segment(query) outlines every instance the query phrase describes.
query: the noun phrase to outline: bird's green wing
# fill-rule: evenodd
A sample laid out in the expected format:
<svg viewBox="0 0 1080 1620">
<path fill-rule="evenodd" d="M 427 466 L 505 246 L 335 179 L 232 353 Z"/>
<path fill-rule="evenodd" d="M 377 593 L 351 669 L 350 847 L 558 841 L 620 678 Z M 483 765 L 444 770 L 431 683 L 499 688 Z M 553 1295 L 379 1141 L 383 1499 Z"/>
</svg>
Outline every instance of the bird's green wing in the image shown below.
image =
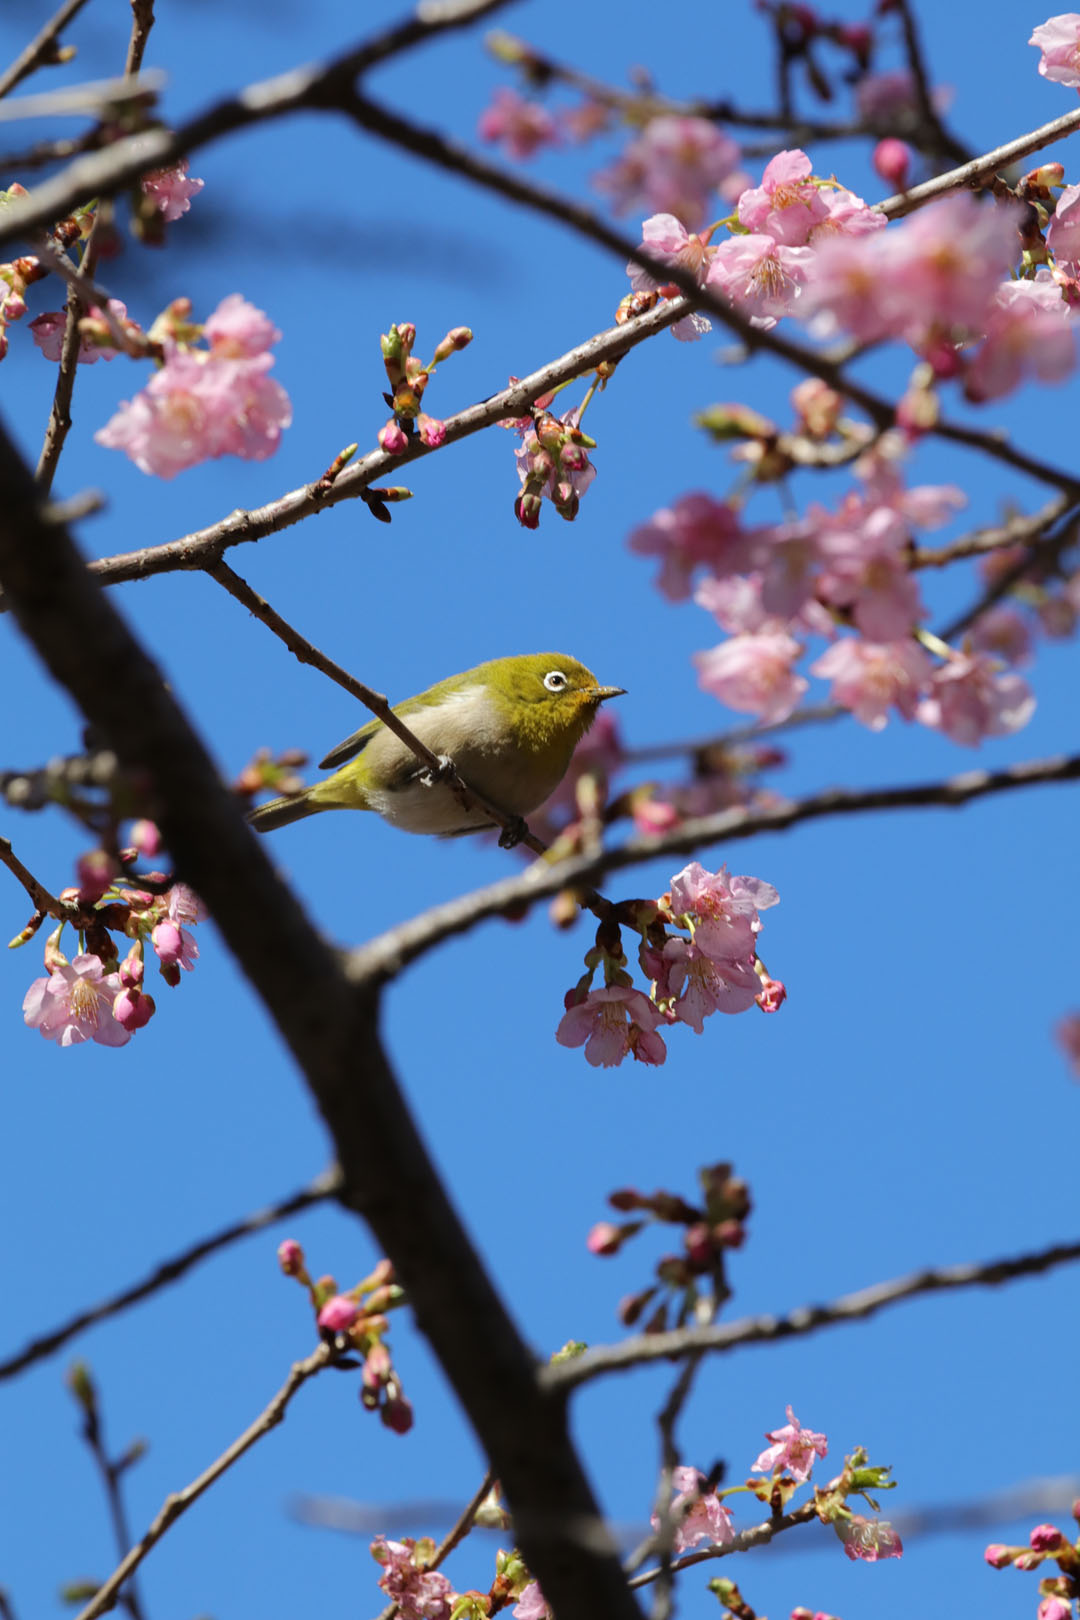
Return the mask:
<svg viewBox="0 0 1080 1620">
<path fill-rule="evenodd" d="M 339 767 L 359 754 L 383 725 L 381 720 L 373 719 L 333 748 L 320 763 L 320 770 Z M 462 676 L 449 678 L 435 685 L 425 692 L 393 705 L 393 711 L 407 721 L 409 715 L 437 704 L 462 681 Z"/>
</svg>

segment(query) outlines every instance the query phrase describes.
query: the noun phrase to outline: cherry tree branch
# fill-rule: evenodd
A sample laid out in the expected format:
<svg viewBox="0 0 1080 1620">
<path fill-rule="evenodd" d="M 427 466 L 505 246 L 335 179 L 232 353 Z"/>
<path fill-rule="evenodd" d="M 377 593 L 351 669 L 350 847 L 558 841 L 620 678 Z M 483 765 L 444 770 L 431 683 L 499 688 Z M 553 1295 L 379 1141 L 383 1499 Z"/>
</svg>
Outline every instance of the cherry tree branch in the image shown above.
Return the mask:
<svg viewBox="0 0 1080 1620">
<path fill-rule="evenodd" d="M 1016 514 L 1000 525 L 977 529 L 941 547 L 920 547 L 915 549 L 910 559 L 912 569 L 944 567 L 956 561 L 982 555 L 1020 543 L 1030 544 L 1037 540 L 1067 512 L 1072 504 L 1067 495 L 1061 494 L 1032 514 Z M 985 610 L 981 605 L 975 613 Z M 1030 557 L 1025 566 L 1030 566 Z"/>
<path fill-rule="evenodd" d="M 21 1349 L 0 1362 L 0 1381 L 14 1377 L 30 1366 L 52 1355 L 88 1328 L 118 1315 L 177 1281 L 204 1260 L 245 1237 L 263 1230 L 330 1198 L 340 1196 L 341 1180 L 339 1172 L 335 1169 L 323 1173 L 305 1187 L 271 1205 L 256 1211 L 183 1249 L 158 1265 L 146 1276 L 117 1293 L 78 1313 L 57 1327 L 36 1336 Z"/>
<path fill-rule="evenodd" d="M 150 172 L 170 165 L 219 136 L 299 111 L 324 108 L 339 92 L 339 88 L 387 60 L 450 31 L 465 27 L 505 6 L 509 0 L 420 0 L 413 13 L 381 34 L 342 53 L 325 64 L 303 65 L 276 77 L 253 84 L 224 99 L 172 130 L 157 128 L 117 141 L 101 151 L 83 154 L 58 175 L 45 180 L 29 197 L 15 201 L 5 210 L 0 230 L 0 246 L 63 218 L 94 197 L 111 195 Z"/>
<path fill-rule="evenodd" d="M 342 1202 L 366 1220 L 406 1288 L 420 1331 L 428 1337 L 505 1490 L 524 1556 L 562 1620 L 637 1620 L 611 1538 L 571 1440 L 563 1398 L 538 1386 L 534 1357 L 508 1314 L 435 1170 L 380 1041 L 374 987 L 351 983 L 342 959 L 319 934 L 250 828 L 167 683 L 95 581 L 62 526 L 43 520 L 33 484 L 8 435 L 0 433 L 0 577 L 24 634 L 136 781 L 174 859 L 206 904 L 223 938 L 257 991 L 304 1075 L 332 1138 L 342 1177 Z"/>
<path fill-rule="evenodd" d="M 330 484 L 319 478 L 260 508 L 234 511 L 225 519 L 173 541 L 92 561 L 86 566 L 105 585 L 135 581 L 178 570 L 211 569 L 231 547 L 265 538 L 344 500 L 361 497 L 375 481 L 395 476 L 402 468 L 437 452 L 438 447 L 426 446 L 416 434 L 402 454 L 393 457 L 379 447 L 352 462 Z M 532 401 L 559 384 L 594 371 L 599 364 L 618 361 L 643 341 L 677 322 L 691 307 L 685 299 L 673 299 L 626 323 L 606 329 L 511 385 L 445 419 L 445 444 L 452 444 L 498 422 L 527 415 Z M 0 612 L 8 610 L 7 600 L 0 594 Z"/>
<path fill-rule="evenodd" d="M 960 189 L 980 189 L 987 178 L 1002 169 L 1080 129 L 1080 110 L 1074 110 L 964 163 L 955 168 L 873 205 L 890 220 L 907 215 L 930 201 Z"/>
<path fill-rule="evenodd" d="M 194 1480 L 180 1491 L 170 1494 L 138 1543 L 134 1545 L 90 1601 L 79 1613 L 75 1620 L 93 1620 L 114 1606 L 123 1586 L 170 1527 L 223 1475 L 262 1438 L 283 1421 L 290 1403 L 303 1384 L 331 1363 L 334 1353 L 330 1345 L 322 1343 L 305 1359 L 295 1362 L 282 1387 L 249 1427 L 212 1463 Z"/>
<path fill-rule="evenodd" d="M 685 822 L 662 836 L 634 838 L 618 846 L 551 865 L 537 861 L 526 871 L 440 905 L 398 925 L 352 951 L 349 962 L 350 975 L 357 984 L 383 981 L 445 940 L 465 932 L 486 919 L 535 904 L 562 891 L 592 884 L 606 873 L 623 870 L 659 858 L 693 853 L 713 844 L 728 844 L 764 833 L 781 831 L 803 822 L 872 811 L 933 807 L 958 807 L 985 796 L 1043 784 L 1080 779 L 1080 754 L 1022 763 L 996 771 L 974 770 L 938 782 L 856 790 L 832 789 L 798 800 L 789 800 L 765 807 L 737 807 Z"/>
<path fill-rule="evenodd" d="M 124 73 L 127 78 L 139 73 L 154 20 L 154 0 L 131 0 L 132 20 L 132 29 L 125 64 Z"/>
<path fill-rule="evenodd" d="M 836 358 L 788 338 L 776 329 L 765 331 L 754 327 L 734 306 L 697 284 L 694 276 L 677 265 L 655 262 L 637 243 L 613 229 L 599 215 L 565 197 L 492 164 L 435 131 L 417 125 L 353 90 L 343 94 L 341 106 L 361 127 L 440 168 L 462 175 L 481 187 L 553 219 L 648 271 L 660 284 L 672 283 L 700 310 L 708 313 L 735 332 L 749 351 L 763 350 L 824 381 L 862 407 L 880 429 L 893 425 L 894 404 L 850 376 Z M 1017 449 L 999 432 L 974 428 L 940 418 L 927 432 L 982 452 L 1038 480 L 1080 497 L 1080 476 Z M 1080 125 L 1080 113 L 1071 116 Z"/>
<path fill-rule="evenodd" d="M 22 885 L 32 902 L 37 912 L 63 920 L 71 916 L 73 908 L 53 896 L 33 875 L 15 855 L 10 840 L 0 835 L 0 863 L 7 867 Z"/>
<path fill-rule="evenodd" d="M 545 1367 L 540 1374 L 543 1384 L 571 1391 L 601 1376 L 662 1360 L 726 1352 L 748 1344 L 778 1341 L 866 1318 L 885 1308 L 925 1294 L 974 1287 L 994 1286 L 1080 1260 L 1080 1241 L 1056 1245 L 1012 1258 L 927 1269 L 846 1295 L 828 1304 L 803 1306 L 782 1317 L 763 1315 L 717 1326 L 684 1328 L 660 1333 L 639 1335 L 615 1345 L 592 1348 L 579 1357 Z"/>
<path fill-rule="evenodd" d="M 42 65 L 56 60 L 54 52 L 61 32 L 86 4 L 88 0 L 65 0 L 59 9 L 18 57 L 0 77 L 0 100 Z"/>
</svg>

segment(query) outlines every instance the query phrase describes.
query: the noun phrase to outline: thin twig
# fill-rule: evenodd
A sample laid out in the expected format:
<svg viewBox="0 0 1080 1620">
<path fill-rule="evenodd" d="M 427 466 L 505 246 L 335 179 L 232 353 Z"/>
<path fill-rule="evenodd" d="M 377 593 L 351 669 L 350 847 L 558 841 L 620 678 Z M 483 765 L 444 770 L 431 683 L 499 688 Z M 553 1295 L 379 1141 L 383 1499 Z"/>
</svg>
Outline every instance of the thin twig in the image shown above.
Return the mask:
<svg viewBox="0 0 1080 1620">
<path fill-rule="evenodd" d="M 120 1559 L 126 1558 L 132 1544 L 121 1484 L 126 1461 L 111 1459 L 105 1446 L 99 1393 L 95 1392 L 91 1402 L 83 1405 L 84 1420 L 81 1431 L 101 1477 Z M 127 1610 L 132 1620 L 143 1620 L 143 1612 L 133 1574 L 118 1599 Z"/>
<path fill-rule="evenodd" d="M 871 1316 L 880 1310 L 921 1295 L 976 1286 L 996 1286 L 1023 1276 L 1038 1275 L 1056 1266 L 1080 1260 L 1080 1242 L 1059 1244 L 1015 1257 L 925 1270 L 872 1286 L 826 1304 L 801 1307 L 782 1317 L 764 1316 L 744 1318 L 722 1326 L 692 1327 L 649 1335 L 639 1335 L 620 1344 L 587 1350 L 582 1356 L 543 1368 L 539 1376 L 545 1385 L 571 1391 L 601 1376 L 666 1359 L 699 1354 L 721 1354 L 747 1344 L 777 1341 Z"/>
<path fill-rule="evenodd" d="M 184 1489 L 168 1496 L 159 1512 L 138 1543 L 134 1545 L 93 1598 L 80 1612 L 75 1620 L 93 1620 L 114 1606 L 121 1588 L 173 1523 L 253 1446 L 283 1420 L 290 1402 L 304 1383 L 328 1365 L 334 1354 L 332 1347 L 323 1342 L 305 1359 L 294 1364 L 285 1383 L 258 1417 L 215 1461 Z"/>
<path fill-rule="evenodd" d="M 56 385 L 43 443 L 35 475 L 35 481 L 43 497 L 50 493 L 64 444 L 72 425 L 71 405 L 82 338 L 78 323 L 88 307 L 85 296 L 72 280 L 67 287 L 65 307 L 65 320 Z"/>
<path fill-rule="evenodd" d="M 292 626 L 258 593 L 223 561 L 207 568 L 206 572 L 279 638 L 300 662 L 318 669 L 360 702 L 403 742 L 427 769 L 446 781 L 465 810 L 479 808 L 497 825 L 516 834 L 520 829 L 520 819 L 511 816 L 462 780 L 453 768 L 448 775 L 440 758 L 419 739 L 393 710 L 387 698 L 354 677 L 319 650 Z M 548 846 L 527 829 L 517 840 L 538 855 L 546 854 Z"/>
<path fill-rule="evenodd" d="M 203 1260 L 245 1237 L 262 1230 L 339 1194 L 341 1183 L 340 1173 L 333 1169 L 317 1177 L 307 1186 L 270 1206 L 256 1211 L 182 1250 L 157 1266 L 145 1277 L 116 1294 L 77 1314 L 56 1328 L 35 1337 L 19 1351 L 0 1363 L 0 1381 L 13 1377 L 31 1365 L 51 1355 L 87 1328 L 115 1316 L 178 1280 Z"/>
<path fill-rule="evenodd" d="M 944 567 L 956 561 L 986 554 L 1021 542 L 1029 544 L 1041 536 L 1068 511 L 1072 502 L 1063 493 L 1032 514 L 1016 514 L 999 525 L 977 529 L 939 548 L 916 548 L 910 557 L 910 567 L 915 569 Z"/>
<path fill-rule="evenodd" d="M 88 0 L 64 0 L 58 11 L 20 55 L 0 77 L 0 100 L 39 67 L 48 61 L 60 33 L 85 5 Z"/>
<path fill-rule="evenodd" d="M 154 0 L 131 0 L 132 20 L 132 29 L 125 64 L 125 76 L 132 76 L 139 72 L 154 20 Z"/>
<path fill-rule="evenodd" d="M 552 865 L 536 862 L 523 873 L 435 907 L 391 929 L 350 953 L 350 971 L 356 983 L 380 982 L 448 938 L 464 933 L 483 920 L 530 905 L 566 889 L 596 882 L 602 875 L 671 855 L 693 853 L 711 844 L 726 844 L 812 820 L 871 811 L 934 807 L 958 807 L 980 797 L 1036 785 L 1080 779 L 1079 754 L 1026 762 L 997 771 L 972 770 L 941 781 L 888 788 L 853 790 L 832 789 L 800 800 L 790 800 L 764 808 L 737 807 L 687 822 L 660 837 L 635 838 L 621 845 Z"/>
<path fill-rule="evenodd" d="M 943 126 L 932 98 L 928 72 L 914 15 L 909 0 L 894 0 L 894 8 L 899 12 L 909 66 L 914 86 L 920 124 L 930 139 L 919 143 L 923 148 L 930 147 L 935 153 L 948 153 L 952 145 Z"/>
<path fill-rule="evenodd" d="M 61 920 L 68 918 L 75 909 L 53 896 L 33 875 L 14 854 L 10 840 L 0 835 L 0 863 L 7 867 L 22 885 L 29 896 L 36 910 Z"/>
</svg>

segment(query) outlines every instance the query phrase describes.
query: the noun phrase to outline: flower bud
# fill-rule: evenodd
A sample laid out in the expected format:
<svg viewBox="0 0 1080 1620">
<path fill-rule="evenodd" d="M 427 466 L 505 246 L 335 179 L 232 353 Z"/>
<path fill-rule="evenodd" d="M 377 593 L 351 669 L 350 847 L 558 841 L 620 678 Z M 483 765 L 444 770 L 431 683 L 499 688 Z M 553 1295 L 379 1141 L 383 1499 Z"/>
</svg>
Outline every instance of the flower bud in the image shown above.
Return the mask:
<svg viewBox="0 0 1080 1620">
<path fill-rule="evenodd" d="M 79 897 L 84 903 L 91 904 L 101 899 L 119 870 L 113 857 L 103 850 L 94 850 L 80 856 L 76 864 L 76 869 L 79 882 Z"/>
<path fill-rule="evenodd" d="M 394 456 L 401 455 L 408 447 L 408 437 L 395 419 L 391 418 L 379 432 L 377 436 L 380 447 L 388 454 Z"/>
<path fill-rule="evenodd" d="M 1034 1528 L 1030 1533 L 1029 1542 L 1032 1549 L 1042 1552 L 1053 1552 L 1061 1546 L 1065 1539 L 1061 1531 L 1053 1525 L 1044 1523 Z"/>
<path fill-rule="evenodd" d="M 524 527 L 531 530 L 537 529 L 539 525 L 542 503 L 540 497 L 533 493 L 523 491 L 514 503 L 515 514 L 520 524 Z"/>
<path fill-rule="evenodd" d="M 330 1333 L 346 1332 L 357 1319 L 360 1313 L 358 1303 L 347 1295 L 335 1294 L 322 1305 L 317 1316 L 318 1327 L 323 1330 Z"/>
<path fill-rule="evenodd" d="M 446 436 L 446 424 L 440 419 L 431 417 L 422 412 L 416 418 L 419 434 L 423 443 L 432 448 L 436 448 L 442 445 Z"/>
<path fill-rule="evenodd" d="M 905 190 L 910 168 L 911 152 L 904 141 L 891 137 L 880 140 L 873 151 L 872 164 L 879 177 L 899 191 Z"/>
<path fill-rule="evenodd" d="M 786 988 L 782 981 L 776 980 L 766 975 L 761 978 L 761 990 L 756 998 L 757 1003 L 762 1010 L 767 1013 L 777 1012 L 787 996 Z"/>
<path fill-rule="evenodd" d="M 460 326 L 450 330 L 437 346 L 434 355 L 433 363 L 438 364 L 448 359 L 451 354 L 464 348 L 473 340 L 473 333 L 468 327 Z"/>
<path fill-rule="evenodd" d="M 127 988 L 120 991 L 113 1001 L 112 1011 L 115 1018 L 125 1029 L 132 1033 L 145 1026 L 156 1011 L 156 1006 L 151 996 L 142 994 L 137 988 Z"/>
<path fill-rule="evenodd" d="M 292 1239 L 285 1239 L 278 1245 L 277 1256 L 282 1272 L 288 1276 L 299 1276 L 304 1269 L 304 1252 L 299 1242 Z"/>
<path fill-rule="evenodd" d="M 395 1398 L 387 1401 L 380 1410 L 383 1424 L 397 1434 L 405 1434 L 413 1427 L 414 1414 L 412 1405 L 402 1394 Z"/>
</svg>

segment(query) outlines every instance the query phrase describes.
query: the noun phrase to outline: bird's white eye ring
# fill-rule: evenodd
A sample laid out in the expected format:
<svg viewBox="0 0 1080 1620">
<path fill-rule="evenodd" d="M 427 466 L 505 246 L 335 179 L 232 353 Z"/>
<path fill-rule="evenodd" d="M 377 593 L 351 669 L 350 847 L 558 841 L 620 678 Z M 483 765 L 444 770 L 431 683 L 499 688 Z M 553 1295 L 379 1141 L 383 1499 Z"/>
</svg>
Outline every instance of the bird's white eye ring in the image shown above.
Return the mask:
<svg viewBox="0 0 1080 1620">
<path fill-rule="evenodd" d="M 557 669 L 546 674 L 542 683 L 549 692 L 560 692 L 565 689 L 568 683 L 565 674 Z"/>
</svg>

